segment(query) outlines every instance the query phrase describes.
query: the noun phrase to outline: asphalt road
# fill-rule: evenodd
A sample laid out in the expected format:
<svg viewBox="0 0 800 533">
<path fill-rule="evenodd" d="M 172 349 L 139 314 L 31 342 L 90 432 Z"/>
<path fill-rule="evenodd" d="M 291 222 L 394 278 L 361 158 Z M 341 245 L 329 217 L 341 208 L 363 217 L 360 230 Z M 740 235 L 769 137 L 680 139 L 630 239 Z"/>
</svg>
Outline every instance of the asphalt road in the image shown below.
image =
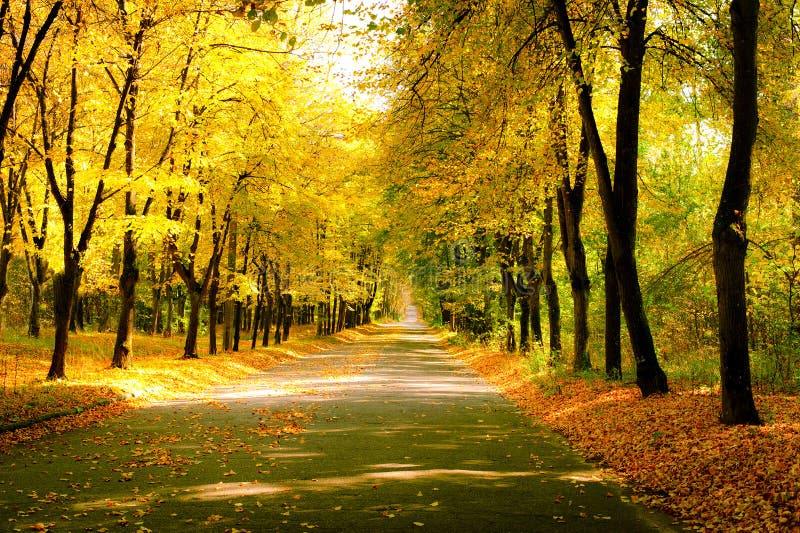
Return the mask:
<svg viewBox="0 0 800 533">
<path fill-rule="evenodd" d="M 678 530 L 671 518 L 627 501 L 624 490 L 567 447 L 559 436 L 523 415 L 460 362 L 441 349 L 427 329 L 414 321 L 413 309 L 406 323 L 376 326 L 362 340 L 282 365 L 229 387 L 214 389 L 205 401 L 172 402 L 136 410 L 92 428 L 76 430 L 12 449 L 10 455 L 0 455 L 0 530 L 19 531 L 240 531 L 390 531 L 485 532 L 606 531 L 621 532 Z"/>
</svg>

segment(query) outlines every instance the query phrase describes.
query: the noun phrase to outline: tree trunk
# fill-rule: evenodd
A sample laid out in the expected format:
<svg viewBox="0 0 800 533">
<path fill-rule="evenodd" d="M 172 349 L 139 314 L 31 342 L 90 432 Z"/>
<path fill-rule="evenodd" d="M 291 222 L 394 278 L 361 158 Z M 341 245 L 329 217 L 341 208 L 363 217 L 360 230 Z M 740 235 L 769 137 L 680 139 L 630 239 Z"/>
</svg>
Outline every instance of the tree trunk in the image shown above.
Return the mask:
<svg viewBox="0 0 800 533">
<path fill-rule="evenodd" d="M 549 364 L 553 364 L 560 360 L 562 347 L 561 336 L 560 307 L 557 286 L 552 274 L 553 234 L 553 196 L 548 196 L 545 201 L 544 217 L 543 262 L 543 281 L 548 308 L 549 342 Z"/>
<path fill-rule="evenodd" d="M 111 368 L 129 369 L 132 363 L 133 347 L 135 289 L 139 276 L 139 271 L 136 264 L 136 246 L 132 229 L 128 229 L 124 234 L 123 253 L 123 264 L 122 273 L 119 280 L 120 302 L 120 311 L 115 346 L 111 364 Z M 136 213 L 134 192 L 128 191 L 126 197 L 126 214 L 130 216 Z"/>
<path fill-rule="evenodd" d="M 292 296 L 289 292 L 283 295 L 284 301 L 283 326 L 282 341 L 287 341 L 289 337 L 289 333 L 293 322 L 293 317 Z"/>
<path fill-rule="evenodd" d="M 530 347 L 530 300 L 527 294 L 524 296 L 519 298 L 520 308 L 520 316 L 519 320 L 520 332 L 520 351 L 527 352 Z"/>
<path fill-rule="evenodd" d="M 330 335 L 336 333 L 336 317 L 338 317 L 338 298 L 334 293 L 333 298 L 333 304 L 328 303 L 329 315 L 329 330 L 327 334 Z"/>
<path fill-rule="evenodd" d="M 23 185 L 24 193 L 28 203 L 27 214 L 27 221 L 20 217 L 20 231 L 25 242 L 28 246 L 33 245 L 35 251 L 32 254 L 27 246 L 25 252 L 26 263 L 30 285 L 31 305 L 29 313 L 28 330 L 28 336 L 39 339 L 41 327 L 41 309 L 42 287 L 47 278 L 47 263 L 41 254 L 46 241 L 48 217 L 48 208 L 44 207 L 41 225 L 38 229 L 37 224 L 33 214 L 29 190 Z M 46 189 L 44 200 L 46 206 L 49 196 L 49 189 Z"/>
<path fill-rule="evenodd" d="M 150 332 L 153 335 L 163 332 L 163 321 L 162 304 L 164 289 L 164 284 L 166 280 L 166 266 L 163 261 L 158 272 L 156 269 L 155 255 L 151 256 L 153 261 L 152 270 L 152 286 L 151 290 L 153 314 Z"/>
<path fill-rule="evenodd" d="M 51 359 L 51 365 L 48 372 L 47 380 L 66 379 L 65 366 L 66 351 L 68 346 L 69 325 L 75 300 L 75 295 L 81 272 L 77 262 L 67 259 L 65 266 L 65 270 L 55 275 L 53 279 L 53 290 L 54 296 L 53 309 L 55 326 L 54 343 L 54 348 Z"/>
<path fill-rule="evenodd" d="M 541 345 L 543 340 L 541 321 L 541 277 L 539 277 L 533 281 L 531 291 L 529 298 L 530 316 L 531 331 L 534 341 Z"/>
<path fill-rule="evenodd" d="M 251 349 L 255 349 L 257 344 L 258 334 L 260 323 L 263 304 L 260 298 L 259 298 L 256 304 L 252 326 L 251 345 Z"/>
<path fill-rule="evenodd" d="M 238 301 L 234 303 L 233 324 L 233 342 L 232 349 L 235 353 L 239 351 L 239 347 L 241 334 L 241 330 L 243 317 L 243 306 L 242 302 Z"/>
<path fill-rule="evenodd" d="M 554 0 L 553 7 L 566 52 L 567 61 L 573 76 L 580 112 L 593 159 L 598 180 L 598 190 L 601 200 L 619 286 L 621 303 L 625 317 L 637 370 L 637 383 L 644 397 L 669 391 L 666 377 L 658 362 L 641 292 L 635 256 L 635 234 L 637 199 L 638 132 L 641 85 L 641 70 L 645 45 L 644 34 L 647 6 L 647 0 L 634 1 L 627 11 L 624 31 L 620 32 L 620 50 L 623 57 L 617 116 L 617 153 L 613 186 L 607 157 L 600 136 L 592 105 L 591 88 L 587 82 L 572 30 L 565 0 Z"/>
<path fill-rule="evenodd" d="M 273 340 L 275 345 L 281 344 L 282 338 L 282 325 L 284 313 L 285 312 L 283 299 L 281 294 L 277 290 L 274 299 L 274 310 L 275 316 L 274 323 L 275 327 Z"/>
<path fill-rule="evenodd" d="M 337 322 L 336 332 L 339 332 L 343 330 L 345 325 L 345 321 L 348 304 L 344 297 L 340 295 L 339 298 L 339 314 Z"/>
<path fill-rule="evenodd" d="M 198 358 L 197 347 L 197 343 L 199 327 L 199 321 L 200 309 L 202 301 L 202 295 L 201 290 L 189 290 L 190 312 L 188 325 L 186 329 L 186 335 L 183 359 L 190 359 Z"/>
<path fill-rule="evenodd" d="M 213 355 L 217 354 L 217 335 L 218 313 L 218 306 L 217 302 L 219 291 L 219 264 L 221 257 L 211 257 L 211 263 L 209 266 L 212 270 L 211 278 L 208 289 L 209 328 L 209 355 Z"/>
<path fill-rule="evenodd" d="M 568 124 L 566 114 L 566 104 L 563 84 L 560 84 L 553 102 L 551 118 L 551 130 L 553 150 L 561 175 L 561 182 L 557 191 L 557 201 L 562 251 L 569 275 L 573 302 L 574 332 L 573 370 L 577 372 L 590 369 L 591 365 L 588 350 L 588 312 L 590 284 L 587 270 L 585 251 L 580 230 L 584 200 L 585 184 L 588 172 L 588 164 L 589 148 L 584 129 L 582 127 L 576 165 L 574 184 L 572 183 L 568 153 Z"/>
<path fill-rule="evenodd" d="M 362 324 L 371 324 L 371 315 L 372 309 L 377 293 L 378 287 L 378 283 L 374 282 L 370 291 L 369 296 L 364 306 L 362 320 Z"/>
<path fill-rule="evenodd" d="M 506 336 L 504 344 L 504 348 L 507 353 L 512 353 L 516 351 L 516 342 L 514 328 L 514 316 L 516 301 L 516 290 L 513 275 L 508 271 L 514 263 L 512 238 L 508 235 L 500 236 L 496 237 L 497 249 L 500 265 L 500 270 L 505 308 L 505 316 Z"/>
<path fill-rule="evenodd" d="M 269 294 L 267 294 L 266 299 L 267 303 L 265 311 L 263 315 L 262 336 L 262 346 L 267 347 L 269 343 L 269 339 L 271 334 L 271 328 L 274 306 L 273 297 Z"/>
<path fill-rule="evenodd" d="M 178 328 L 178 333 L 182 335 L 186 333 L 186 324 L 185 320 L 186 312 L 186 305 L 187 295 L 185 291 L 181 291 L 178 296 L 177 301 L 177 314 L 178 320 L 177 324 Z"/>
<path fill-rule="evenodd" d="M 40 332 L 41 300 L 41 284 L 36 280 L 32 280 L 31 287 L 31 303 L 28 327 L 28 336 L 35 338 L 40 338 Z"/>
<path fill-rule="evenodd" d="M 12 250 L 14 216 L 16 216 L 18 210 L 15 203 L 9 208 L 13 210 L 13 216 L 6 213 L 7 209 L 3 208 L 4 222 L 4 226 L 0 251 L 0 309 L 8 293 L 8 280 L 7 282 L 8 267 L 13 257 L 11 250 Z M 9 203 L 14 202 L 14 200 L 10 200 Z M 6 199 L 2 199 L 4 203 Z"/>
<path fill-rule="evenodd" d="M 748 340 L 745 261 L 748 242 L 746 216 L 751 189 L 752 152 L 757 133 L 758 121 L 757 43 L 759 0 L 731 0 L 730 7 L 734 68 L 733 122 L 729 160 L 724 184 L 713 227 L 713 264 L 715 276 L 719 318 L 721 393 L 721 422 L 725 424 L 760 424 L 761 420 L 755 406 L 752 393 Z"/>
<path fill-rule="evenodd" d="M 218 312 L 217 298 L 219 291 L 219 285 L 218 272 L 216 272 L 210 284 L 208 292 L 209 326 L 209 355 L 213 355 L 217 354 L 217 334 Z"/>
<path fill-rule="evenodd" d="M 111 367 L 129 369 L 133 355 L 133 339 L 135 290 L 139 277 L 139 271 L 137 267 L 137 244 L 134 229 L 129 226 L 124 236 L 123 249 L 123 267 L 119 284 L 121 305 L 115 347 Z M 125 110 L 125 170 L 129 181 L 134 180 L 137 115 L 137 103 L 140 73 L 139 66 L 145 29 L 149 24 L 147 16 L 143 16 L 138 31 L 132 34 L 128 32 L 128 27 L 124 28 L 131 51 L 127 57 L 128 66 L 126 71 L 125 82 L 128 92 L 122 92 L 122 104 Z M 137 214 L 136 193 L 129 189 L 126 194 L 125 207 L 125 214 L 129 224 L 133 224 L 133 219 Z M 108 170 L 111 165 L 111 155 L 116 145 L 115 134 L 111 139 L 110 145 L 103 168 Z M 124 3 L 119 3 L 119 15 L 126 26 L 128 21 Z M 147 202 L 141 214 L 146 215 L 151 202 Z"/>
<path fill-rule="evenodd" d="M 151 287 L 152 316 L 150 328 L 150 334 L 154 335 L 163 331 L 163 316 L 161 307 L 162 301 L 162 288 L 156 283 Z"/>
<path fill-rule="evenodd" d="M 174 308 L 174 304 L 173 289 L 171 283 L 167 283 L 165 290 L 165 297 L 167 301 L 167 313 L 165 322 L 165 326 L 163 330 L 163 336 L 167 338 L 172 336 L 172 329 Z"/>
<path fill-rule="evenodd" d="M 230 224 L 230 233 L 228 250 L 227 265 L 229 273 L 228 280 L 227 298 L 224 304 L 224 317 L 223 322 L 224 326 L 223 335 L 223 349 L 227 351 L 231 350 L 233 346 L 233 340 L 234 318 L 235 308 L 234 299 L 232 299 L 234 274 L 236 270 L 236 260 L 238 244 L 237 225 L 236 221 L 232 220 Z"/>
<path fill-rule="evenodd" d="M 610 245 L 607 249 L 604 264 L 605 304 L 605 337 L 604 341 L 605 359 L 605 368 L 606 374 L 609 378 L 618 380 L 622 378 L 621 357 L 621 315 L 619 289 Z"/>
</svg>

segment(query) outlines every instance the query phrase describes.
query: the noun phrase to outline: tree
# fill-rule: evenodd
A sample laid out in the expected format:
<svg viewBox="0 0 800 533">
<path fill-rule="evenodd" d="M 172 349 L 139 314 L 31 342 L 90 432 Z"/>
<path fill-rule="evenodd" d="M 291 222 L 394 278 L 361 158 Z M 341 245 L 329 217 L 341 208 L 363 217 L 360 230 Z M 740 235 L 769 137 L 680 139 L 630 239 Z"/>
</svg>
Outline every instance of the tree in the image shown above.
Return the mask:
<svg viewBox="0 0 800 533">
<path fill-rule="evenodd" d="M 748 245 L 746 216 L 751 189 L 752 152 L 758 129 L 758 88 L 757 45 L 759 4 L 758 0 L 731 0 L 730 8 L 734 69 L 733 120 L 729 160 L 723 188 L 713 225 L 713 260 L 719 316 L 720 368 L 722 391 L 721 421 L 726 424 L 761 424 L 752 396 L 748 343 L 747 300 L 745 286 L 745 259 Z"/>
<path fill-rule="evenodd" d="M 583 211 L 585 185 L 588 173 L 588 144 L 582 127 L 574 175 L 574 184 L 571 176 L 567 145 L 568 136 L 565 97 L 563 84 L 559 84 L 553 104 L 551 122 L 553 150 L 556 159 L 557 171 L 561 176 L 561 182 L 557 189 L 557 202 L 562 250 L 569 275 L 573 302 L 574 338 L 574 349 L 572 365 L 574 371 L 589 370 L 591 366 L 588 350 L 589 333 L 588 322 L 590 283 L 586 263 L 586 255 L 581 234 L 581 222 Z"/>
<path fill-rule="evenodd" d="M 111 167 L 112 159 L 117 143 L 117 137 L 124 122 L 122 116 L 132 80 L 128 79 L 120 91 L 101 171 L 97 180 L 83 227 L 76 243 L 76 181 L 77 167 L 76 160 L 79 99 L 79 61 L 71 61 L 68 77 L 67 120 L 64 142 L 64 184 L 60 183 L 53 158 L 56 133 L 52 131 L 52 113 L 58 109 L 50 110 L 48 67 L 52 56 L 47 61 L 37 88 L 41 134 L 45 167 L 51 193 L 59 209 L 63 225 L 63 269 L 53 277 L 54 311 L 56 328 L 51 363 L 47 378 L 53 380 L 65 378 L 65 358 L 68 342 L 69 324 L 83 269 L 83 259 L 89 246 L 98 217 L 100 205 L 109 198 L 104 175 Z M 82 32 L 88 22 L 85 18 L 83 7 L 78 4 L 66 17 L 71 35 L 70 52 L 76 55 L 81 44 Z"/>
<path fill-rule="evenodd" d="M 27 182 L 23 184 L 26 201 L 25 214 L 20 220 L 20 231 L 26 246 L 25 250 L 26 264 L 31 286 L 31 305 L 28 324 L 28 335 L 35 338 L 40 337 L 40 326 L 42 288 L 49 276 L 48 262 L 44 254 L 44 249 L 47 239 L 49 208 L 49 187 L 45 183 L 45 188 L 41 219 L 38 224 L 30 191 Z M 23 210 L 22 204 L 18 207 Z"/>
<path fill-rule="evenodd" d="M 125 153 L 125 171 L 129 184 L 125 199 L 125 216 L 130 217 L 136 216 L 138 211 L 136 193 L 130 184 L 134 179 L 137 118 L 137 99 L 139 94 L 140 68 L 143 42 L 147 31 L 154 25 L 152 7 L 144 8 L 140 14 L 138 27 L 131 27 L 130 15 L 125 0 L 118 0 L 119 16 L 126 45 L 129 51 L 126 58 L 127 66 L 124 74 L 122 87 L 128 89 L 124 103 L 125 121 L 124 145 Z M 120 313 L 114 350 L 110 367 L 127 369 L 131 364 L 133 345 L 133 329 L 135 288 L 139 278 L 139 271 L 137 263 L 137 246 L 134 227 L 131 220 L 123 238 L 122 272 L 119 279 L 120 303 Z M 146 217 L 152 203 L 152 195 L 146 203 L 141 214 Z"/>
<path fill-rule="evenodd" d="M 635 237 L 637 202 L 638 133 L 642 67 L 645 49 L 646 0 L 633 0 L 620 21 L 624 30 L 620 34 L 620 50 L 623 59 L 618 101 L 616 162 L 613 185 L 607 156 L 600 135 L 592 103 L 591 87 L 587 82 L 565 1 L 553 0 L 554 12 L 577 94 L 581 118 L 594 163 L 598 181 L 598 191 L 601 199 L 620 296 L 636 364 L 637 383 L 644 397 L 668 391 L 667 379 L 657 360 L 652 334 L 644 307 L 635 255 Z"/>
<path fill-rule="evenodd" d="M 7 170 L 5 181 L 0 178 L 0 207 L 3 217 L 3 230 L 0 242 L 0 306 L 8 292 L 7 275 L 12 256 L 12 242 L 15 219 L 18 215 L 31 149 L 29 147 L 17 156 L 18 161 L 8 164 L 7 158 L 9 135 L 19 128 L 16 123 L 17 109 L 17 101 L 24 84 L 28 79 L 40 49 L 58 16 L 63 5 L 61 0 L 54 2 L 37 30 L 31 0 L 26 0 L 21 20 L 17 19 L 15 11 L 19 5 L 12 6 L 10 0 L 1 0 L 0 5 L 0 40 L 10 40 L 12 55 L 9 77 L 0 109 L 0 170 Z"/>
</svg>

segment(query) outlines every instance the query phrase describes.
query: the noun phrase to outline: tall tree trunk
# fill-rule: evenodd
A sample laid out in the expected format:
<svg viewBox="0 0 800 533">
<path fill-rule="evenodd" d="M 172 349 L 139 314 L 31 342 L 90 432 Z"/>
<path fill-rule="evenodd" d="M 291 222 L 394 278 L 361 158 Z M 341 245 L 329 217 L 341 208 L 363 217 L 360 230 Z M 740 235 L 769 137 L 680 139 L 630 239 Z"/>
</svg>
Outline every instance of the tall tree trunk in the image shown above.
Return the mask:
<svg viewBox="0 0 800 533">
<path fill-rule="evenodd" d="M 363 309 L 362 324 L 367 324 L 371 323 L 371 314 L 373 305 L 377 294 L 378 286 L 378 282 L 373 282 L 370 289 L 368 298 L 365 304 Z M 309 316 L 313 316 L 313 314 Z"/>
<path fill-rule="evenodd" d="M 284 301 L 283 324 L 282 341 L 287 341 L 289 337 L 289 333 L 293 322 L 293 316 L 292 297 L 291 293 L 287 293 L 283 295 Z"/>
<path fill-rule="evenodd" d="M 585 184 L 588 172 L 588 164 L 589 148 L 585 133 L 585 129 L 581 128 L 580 141 L 575 168 L 574 184 L 572 183 L 567 144 L 568 132 L 564 86 L 560 83 L 553 104 L 551 119 L 551 130 L 553 150 L 561 176 L 561 182 L 557 190 L 557 201 L 562 251 L 569 274 L 573 304 L 574 332 L 573 370 L 577 372 L 590 369 L 591 365 L 588 350 L 588 312 L 590 284 L 586 263 L 586 257 L 580 229 L 583 208 Z"/>
<path fill-rule="evenodd" d="M 150 335 L 154 335 L 161 332 L 163 327 L 162 301 L 163 293 L 163 289 L 159 282 L 157 274 L 154 273 L 151 279 L 152 283 L 151 288 L 151 301 L 152 315 L 149 330 Z M 156 269 L 154 265 L 152 269 Z"/>
<path fill-rule="evenodd" d="M 535 341 L 541 343 L 541 328 L 538 304 L 541 281 L 541 275 L 536 265 L 537 258 L 541 250 L 540 246 L 534 253 L 534 243 L 532 235 L 525 235 L 523 239 L 519 262 L 523 269 L 522 274 L 518 275 L 517 286 L 521 312 L 520 317 L 520 350 L 524 352 L 530 349 L 530 334 L 532 329 Z M 532 316 L 532 312 L 536 312 L 536 317 Z"/>
<path fill-rule="evenodd" d="M 512 286 L 511 291 L 505 291 L 505 319 L 507 330 L 506 335 L 505 348 L 505 352 L 512 353 L 516 351 L 516 338 L 514 328 L 514 324 L 516 300 L 516 293 L 514 292 Z M 508 281 L 513 284 L 509 279 Z"/>
<path fill-rule="evenodd" d="M 509 270 L 513 265 L 514 261 L 513 246 L 512 238 L 507 235 L 497 235 L 496 240 L 498 257 L 500 264 L 500 270 L 505 308 L 505 318 L 504 323 L 506 327 L 506 336 L 504 344 L 504 348 L 507 353 L 512 353 L 516 351 L 516 341 L 514 329 L 514 316 L 516 301 L 516 291 L 513 274 Z"/>
<path fill-rule="evenodd" d="M 20 231 L 26 245 L 25 254 L 27 268 L 31 289 L 31 304 L 28 325 L 28 335 L 37 339 L 40 335 L 40 330 L 42 287 L 47 278 L 48 264 L 43 255 L 43 251 L 47 236 L 49 213 L 49 187 L 46 187 L 44 197 L 44 205 L 41 222 L 38 226 L 33 210 L 31 196 L 27 184 L 23 182 L 22 187 L 27 202 L 26 217 L 20 216 Z M 18 204 L 21 216 L 22 214 L 22 205 Z"/>
<path fill-rule="evenodd" d="M 152 323 L 150 327 L 150 334 L 153 335 L 162 333 L 164 328 L 164 323 L 162 308 L 162 303 L 164 296 L 164 285 L 166 281 L 166 265 L 164 261 L 161 262 L 160 268 L 157 268 L 157 264 L 155 254 L 151 254 L 151 259 L 152 263 L 151 276 L 152 288 L 151 286 L 152 306 L 153 310 Z"/>
<path fill-rule="evenodd" d="M 532 281 L 531 293 L 529 297 L 530 317 L 531 331 L 534 341 L 541 345 L 543 341 L 543 338 L 541 322 L 541 276 L 539 276 Z"/>
<path fill-rule="evenodd" d="M 41 300 L 41 289 L 42 285 L 34 275 L 31 284 L 31 304 L 28 327 L 28 336 L 35 338 L 39 338 L 40 334 Z"/>
<path fill-rule="evenodd" d="M 251 349 L 255 349 L 257 344 L 258 334 L 259 329 L 260 325 L 261 315 L 263 304 L 260 299 L 256 302 L 254 314 L 252 325 L 251 344 Z"/>
<path fill-rule="evenodd" d="M 755 406 L 752 393 L 748 340 L 745 261 L 748 242 L 746 216 L 751 189 L 752 152 L 757 133 L 758 113 L 757 43 L 759 4 L 758 0 L 731 0 L 730 7 L 734 69 L 733 122 L 729 160 L 724 184 L 713 227 L 713 261 L 719 317 L 721 396 L 721 422 L 725 424 L 760 424 L 761 420 Z"/>
<path fill-rule="evenodd" d="M 111 364 L 112 368 L 128 369 L 132 365 L 133 343 L 134 317 L 135 290 L 139 275 L 139 270 L 136 264 L 136 245 L 133 229 L 129 228 L 124 234 L 123 253 L 123 269 L 119 280 L 120 302 L 120 312 L 114 351 Z M 135 216 L 136 208 L 135 193 L 129 190 L 126 195 L 126 216 Z"/>
<path fill-rule="evenodd" d="M 59 272 L 53 278 L 54 305 L 53 306 L 55 328 L 54 337 L 54 348 L 47 377 L 48 380 L 62 379 L 66 378 L 65 367 L 65 356 L 68 344 L 69 326 L 69 318 L 71 315 L 73 299 L 70 293 L 72 289 L 69 285 L 72 281 L 65 279 L 64 272 Z"/>
<path fill-rule="evenodd" d="M 604 326 L 605 332 L 604 342 L 605 358 L 605 370 L 608 377 L 614 379 L 622 379 L 621 354 L 621 315 L 619 291 L 616 272 L 610 246 L 606 250 L 604 265 L 605 303 L 605 322 Z"/>
<path fill-rule="evenodd" d="M 285 303 L 283 300 L 283 295 L 277 294 L 275 296 L 275 335 L 273 338 L 273 343 L 277 345 L 281 343 L 283 336 L 281 332 L 283 328 L 283 315 L 286 311 L 285 307 Z"/>
<path fill-rule="evenodd" d="M 322 301 L 317 304 L 317 330 L 316 334 L 318 337 L 324 335 L 325 311 L 325 305 Z"/>
<path fill-rule="evenodd" d="M 341 294 L 339 297 L 339 314 L 338 318 L 336 331 L 338 332 L 342 331 L 345 327 L 345 321 L 348 305 L 348 303 Z"/>
<path fill-rule="evenodd" d="M 55 328 L 54 341 L 54 347 L 51 359 L 51 364 L 47 376 L 48 380 L 66 379 L 65 365 L 66 351 L 68 346 L 69 326 L 81 272 L 77 259 L 67 258 L 65 265 L 65 270 L 55 275 L 53 279 L 53 287 L 54 299 L 53 308 Z"/>
<path fill-rule="evenodd" d="M 328 300 L 325 304 L 325 335 L 332 335 L 332 321 L 333 311 L 330 300 L 331 296 L 327 294 Z"/>
<path fill-rule="evenodd" d="M 272 270 L 275 284 L 274 293 L 274 322 L 275 326 L 274 335 L 274 344 L 277 345 L 281 344 L 282 336 L 281 332 L 283 319 L 284 307 L 284 303 L 281 291 L 281 281 L 279 271 L 279 265 L 273 264 Z"/>
<path fill-rule="evenodd" d="M 519 298 L 520 308 L 520 316 L 519 320 L 520 332 L 520 352 L 527 352 L 530 348 L 530 302 L 529 295 L 524 296 Z"/>
<path fill-rule="evenodd" d="M 227 261 L 228 273 L 228 288 L 227 292 L 228 296 L 224 304 L 223 317 L 223 322 L 224 326 L 223 333 L 223 349 L 226 351 L 232 350 L 233 345 L 234 311 L 235 307 L 233 298 L 232 298 L 234 274 L 236 270 L 236 260 L 238 244 L 237 224 L 234 219 L 231 222 Z"/>
<path fill-rule="evenodd" d="M 212 275 L 212 279 L 209 286 L 208 293 L 208 302 L 209 318 L 208 322 L 209 334 L 209 355 L 213 355 L 217 354 L 217 332 L 218 316 L 219 312 L 218 308 L 217 299 L 219 291 L 219 270 L 215 266 L 215 271 Z"/>
<path fill-rule="evenodd" d="M 236 301 L 234 305 L 233 320 L 233 336 L 232 351 L 237 352 L 240 350 L 239 346 L 241 338 L 241 332 L 243 317 L 243 303 L 240 301 Z"/>
<path fill-rule="evenodd" d="M 625 317 L 637 370 L 637 383 L 643 396 L 669 391 L 667 379 L 658 362 L 651 332 L 644 307 L 635 255 L 635 234 L 637 199 L 638 132 L 641 85 L 641 71 L 645 45 L 644 33 L 648 0 L 634 0 L 627 10 L 624 29 L 620 33 L 620 49 L 623 59 L 618 105 L 617 128 L 617 155 L 613 185 L 608 161 L 600 136 L 592 104 L 591 87 L 587 82 L 567 11 L 565 0 L 554 0 L 553 4 L 557 22 L 566 52 L 567 61 L 573 76 L 580 112 L 593 159 L 598 180 L 598 190 L 602 204 L 620 291 L 621 304 Z"/>
<path fill-rule="evenodd" d="M 189 290 L 188 295 L 190 306 L 189 322 L 186 331 L 183 359 L 193 359 L 198 358 L 197 345 L 199 326 L 199 318 L 202 301 L 202 294 L 198 287 L 193 290 Z"/>
<path fill-rule="evenodd" d="M 136 33 L 130 30 L 125 1 L 119 1 L 118 6 L 126 41 L 130 48 L 127 58 L 127 68 L 125 78 L 125 89 L 120 104 L 125 109 L 125 170 L 129 181 L 125 204 L 125 214 L 131 225 L 137 213 L 136 193 L 130 189 L 132 183 L 135 164 L 137 113 L 137 104 L 140 74 L 139 65 L 145 32 L 152 22 L 145 9 Z M 135 290 L 139 277 L 139 271 L 137 265 L 137 244 L 134 229 L 129 226 L 124 236 L 123 268 L 119 283 L 121 305 L 114 351 L 111 366 L 115 368 L 130 368 L 133 355 L 133 341 Z M 110 169 L 112 147 L 107 154 L 104 169 Z M 148 200 L 142 212 L 143 216 L 147 214 L 152 201 Z M 112 137 L 112 145 L 117 141 Z"/>
<path fill-rule="evenodd" d="M 23 162 L 23 170 L 19 172 L 12 168 L 8 169 L 8 188 L 3 186 L 2 180 L 0 180 L 0 206 L 2 207 L 3 223 L 3 229 L 2 238 L 0 241 L 0 307 L 1 307 L 8 293 L 8 284 L 7 277 L 9 265 L 13 257 L 12 251 L 13 247 L 13 229 L 15 218 L 18 215 L 20 195 L 22 185 L 21 181 L 25 179 L 24 173 L 25 165 Z M 21 172 L 23 176 L 18 176 Z"/>
<path fill-rule="evenodd" d="M 553 236 L 553 197 L 548 195 L 545 201 L 543 238 L 543 265 L 542 274 L 548 308 L 549 342 L 549 364 L 553 364 L 560 360 L 562 347 L 561 338 L 561 330 L 560 307 L 557 286 L 552 274 Z"/>
<path fill-rule="evenodd" d="M 263 316 L 262 337 L 262 346 L 267 347 L 269 343 L 269 339 L 271 334 L 271 327 L 274 310 L 274 304 L 272 295 L 267 292 L 266 299 L 266 309 Z"/>
<path fill-rule="evenodd" d="M 165 289 L 165 297 L 167 301 L 167 311 L 164 330 L 163 328 L 163 336 L 167 338 L 171 337 L 173 332 L 172 328 L 174 315 L 174 301 L 173 288 L 170 280 L 168 280 Z"/>
<path fill-rule="evenodd" d="M 339 300 L 335 293 L 332 296 L 333 304 L 328 303 L 329 314 L 329 320 L 328 335 L 336 333 L 336 323 L 335 321 L 338 316 L 338 302 Z"/>
<path fill-rule="evenodd" d="M 176 314 L 178 319 L 177 325 L 178 333 L 182 335 L 186 333 L 186 309 L 187 295 L 186 291 L 181 290 L 178 295 L 176 304 L 177 304 Z"/>
</svg>

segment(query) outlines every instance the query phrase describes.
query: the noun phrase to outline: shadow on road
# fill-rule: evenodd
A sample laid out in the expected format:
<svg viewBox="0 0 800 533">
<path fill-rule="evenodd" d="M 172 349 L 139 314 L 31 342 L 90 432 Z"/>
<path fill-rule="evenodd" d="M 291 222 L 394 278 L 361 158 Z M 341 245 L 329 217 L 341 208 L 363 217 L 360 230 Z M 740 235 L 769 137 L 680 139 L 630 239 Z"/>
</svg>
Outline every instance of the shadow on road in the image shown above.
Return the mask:
<svg viewBox="0 0 800 533">
<path fill-rule="evenodd" d="M 146 531 L 405 531 L 411 529 L 438 531 L 664 531 L 673 529 L 671 518 L 626 502 L 625 491 L 570 450 L 557 435 L 527 418 L 468 369 L 441 349 L 411 308 L 406 322 L 371 328 L 367 336 L 351 344 L 284 364 L 236 384 L 211 391 L 208 402 L 169 402 L 129 413 L 104 425 L 50 437 L 0 458 L 0 528 L 28 530 L 38 524 L 54 531 L 108 531 L 124 526 Z"/>
</svg>

